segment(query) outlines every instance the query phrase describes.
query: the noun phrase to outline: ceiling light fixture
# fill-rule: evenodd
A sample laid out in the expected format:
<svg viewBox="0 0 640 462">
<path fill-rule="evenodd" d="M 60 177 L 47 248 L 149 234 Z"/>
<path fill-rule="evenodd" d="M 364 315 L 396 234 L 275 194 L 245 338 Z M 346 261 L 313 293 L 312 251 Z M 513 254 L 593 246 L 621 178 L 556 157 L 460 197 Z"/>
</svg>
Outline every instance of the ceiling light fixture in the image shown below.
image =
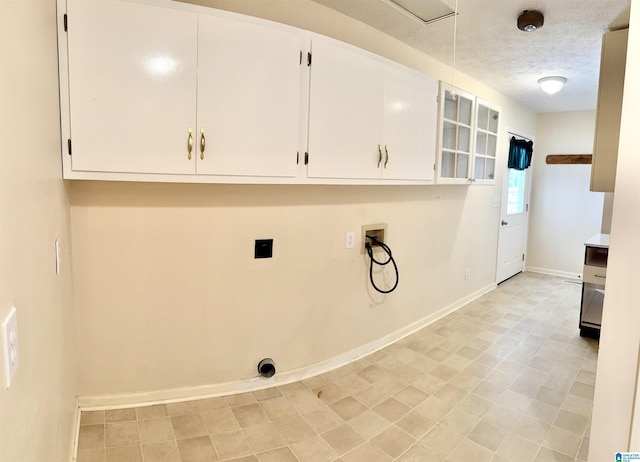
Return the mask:
<svg viewBox="0 0 640 462">
<path fill-rule="evenodd" d="M 552 76 L 539 79 L 538 82 L 541 86 L 543 91 L 544 91 L 550 95 L 552 95 L 560 91 L 563 87 L 567 80 L 566 78 L 558 76 Z"/>
<path fill-rule="evenodd" d="M 527 32 L 533 32 L 542 27 L 544 23 L 544 17 L 542 13 L 538 11 L 534 10 L 526 10 L 517 18 L 517 27 L 521 30 Z"/>
</svg>

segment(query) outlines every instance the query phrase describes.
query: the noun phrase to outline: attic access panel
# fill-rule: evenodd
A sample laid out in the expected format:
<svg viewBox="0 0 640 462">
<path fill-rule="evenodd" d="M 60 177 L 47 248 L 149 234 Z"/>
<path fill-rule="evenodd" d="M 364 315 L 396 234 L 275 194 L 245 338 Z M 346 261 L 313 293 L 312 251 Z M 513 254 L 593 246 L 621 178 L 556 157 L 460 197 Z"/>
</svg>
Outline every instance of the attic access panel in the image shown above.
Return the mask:
<svg viewBox="0 0 640 462">
<path fill-rule="evenodd" d="M 398 9 L 404 13 L 426 24 L 455 15 L 455 10 L 441 0 L 381 0 L 384 2 Z"/>
</svg>

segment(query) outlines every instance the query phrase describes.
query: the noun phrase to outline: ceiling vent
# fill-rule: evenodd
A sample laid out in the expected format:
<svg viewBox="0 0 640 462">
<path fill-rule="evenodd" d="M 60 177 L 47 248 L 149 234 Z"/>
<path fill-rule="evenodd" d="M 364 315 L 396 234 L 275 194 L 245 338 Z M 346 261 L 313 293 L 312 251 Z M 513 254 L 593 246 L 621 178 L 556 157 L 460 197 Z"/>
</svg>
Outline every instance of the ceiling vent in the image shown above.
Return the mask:
<svg viewBox="0 0 640 462">
<path fill-rule="evenodd" d="M 533 32 L 542 27 L 544 23 L 544 17 L 542 13 L 538 11 L 532 10 L 526 10 L 517 18 L 517 27 L 521 30 L 527 32 Z"/>
<path fill-rule="evenodd" d="M 446 2 L 438 0 L 382 0 L 382 2 L 391 6 L 405 15 L 422 23 L 427 24 L 447 18 L 455 15 L 455 10 L 449 6 Z"/>
</svg>

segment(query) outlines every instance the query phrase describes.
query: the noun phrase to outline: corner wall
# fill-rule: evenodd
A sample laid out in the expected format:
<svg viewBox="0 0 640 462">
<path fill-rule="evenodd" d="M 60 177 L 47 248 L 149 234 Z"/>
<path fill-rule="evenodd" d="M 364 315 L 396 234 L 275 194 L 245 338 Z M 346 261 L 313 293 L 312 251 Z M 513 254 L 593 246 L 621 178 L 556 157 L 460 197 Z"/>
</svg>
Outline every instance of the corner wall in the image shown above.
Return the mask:
<svg viewBox="0 0 640 462">
<path fill-rule="evenodd" d="M 13 305 L 17 308 L 20 364 L 12 386 L 8 389 L 0 385 L 0 459 L 5 462 L 69 461 L 76 411 L 76 370 L 74 362 L 69 223 L 69 205 L 61 176 L 57 66 L 55 2 L 48 0 L 1 0 L 0 5 L 0 126 L 0 320 L 4 318 Z M 60 275 L 56 276 L 54 241 L 60 239 L 62 264 Z"/>
<path fill-rule="evenodd" d="M 640 397 L 636 395 L 640 338 L 640 313 L 636 286 L 640 256 L 638 237 L 640 233 L 640 217 L 637 212 L 640 195 L 640 160 L 637 141 L 640 114 L 640 2 L 634 0 L 631 5 L 630 23 L 621 124 L 609 253 L 598 364 L 596 379 L 589 454 L 589 462 L 613 460 L 616 452 L 640 452 L 639 421 L 632 422 L 636 432 L 631 438 L 632 416 L 640 417 Z"/>
<path fill-rule="evenodd" d="M 604 193 L 590 192 L 591 165 L 550 165 L 545 162 L 547 154 L 592 154 L 595 125 L 595 111 L 577 111 L 575 112 L 545 113 L 538 116 L 536 143 L 534 147 L 534 155 L 536 159 L 533 172 L 527 259 L 527 270 L 536 271 L 576 278 L 582 276 L 584 256 L 584 242 L 595 234 L 600 233 L 603 219 Z"/>
</svg>

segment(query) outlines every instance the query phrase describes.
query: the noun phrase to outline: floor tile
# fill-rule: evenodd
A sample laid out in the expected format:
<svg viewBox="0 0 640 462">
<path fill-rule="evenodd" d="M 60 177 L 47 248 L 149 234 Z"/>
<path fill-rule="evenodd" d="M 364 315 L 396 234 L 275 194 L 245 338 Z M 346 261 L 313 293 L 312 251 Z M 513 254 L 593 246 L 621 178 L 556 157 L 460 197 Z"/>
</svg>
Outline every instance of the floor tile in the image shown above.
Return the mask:
<svg viewBox="0 0 640 462">
<path fill-rule="evenodd" d="M 178 439 L 183 439 L 207 435 L 207 431 L 202 416 L 198 413 L 192 414 L 173 416 L 170 419 L 177 440 Z"/>
<path fill-rule="evenodd" d="M 290 445 L 291 450 L 300 462 L 330 462 L 336 459 L 337 455 L 334 449 L 323 439 L 319 436 L 315 436 Z"/>
<path fill-rule="evenodd" d="M 393 458 L 397 457 L 411 447 L 416 441 L 415 439 L 397 427 L 391 426 L 378 435 L 371 439 L 371 442 L 385 453 Z"/>
<path fill-rule="evenodd" d="M 390 426 L 390 422 L 380 415 L 372 410 L 368 410 L 348 422 L 351 426 L 363 436 L 368 439 L 370 439 L 381 432 L 385 429 Z"/>
<path fill-rule="evenodd" d="M 453 462 L 467 462 L 473 460 L 473 462 L 489 462 L 494 452 L 485 447 L 469 439 L 464 438 L 452 451 L 447 458 L 448 461 Z"/>
<path fill-rule="evenodd" d="M 248 427 L 243 432 L 245 437 L 254 451 L 255 453 L 262 452 L 284 446 L 286 445 L 286 443 L 273 423 L 268 423 L 260 425 Z"/>
<path fill-rule="evenodd" d="M 402 403 L 394 398 L 389 398 L 373 408 L 373 411 L 385 418 L 390 422 L 394 422 L 399 419 L 405 415 L 410 411 L 410 407 Z"/>
<path fill-rule="evenodd" d="M 121 422 L 105 423 L 105 441 L 106 447 L 115 447 L 135 445 L 140 443 L 139 438 L 137 421 L 125 421 Z"/>
<path fill-rule="evenodd" d="M 138 420 L 148 419 L 167 416 L 166 406 L 163 403 L 158 405 L 154 405 L 142 407 L 135 408 L 136 414 Z"/>
<path fill-rule="evenodd" d="M 298 462 L 297 458 L 294 455 L 288 447 L 283 447 L 281 448 L 275 449 L 261 453 L 257 455 L 259 462 Z"/>
<path fill-rule="evenodd" d="M 345 462 L 391 462 L 393 459 L 378 448 L 369 442 L 367 442 L 349 453 L 343 456 L 342 459 Z"/>
<path fill-rule="evenodd" d="M 467 436 L 467 438 L 494 452 L 498 449 L 508 432 L 497 427 L 483 420 L 482 419 L 470 432 Z"/>
<path fill-rule="evenodd" d="M 286 397 L 282 396 L 280 397 L 272 398 L 260 401 L 260 406 L 268 418 L 272 421 L 278 420 L 287 417 L 296 415 L 297 412 Z"/>
<path fill-rule="evenodd" d="M 184 415 L 193 413 L 198 412 L 198 406 L 196 400 L 190 400 L 188 401 L 177 402 L 169 403 L 165 404 L 167 415 L 171 416 Z"/>
<path fill-rule="evenodd" d="M 170 417 L 157 417 L 138 421 L 139 439 L 142 444 L 152 443 L 172 440 L 176 439 L 171 422 Z"/>
<path fill-rule="evenodd" d="M 366 439 L 362 436 L 348 424 L 344 424 L 321 435 L 322 437 L 335 451 L 339 455 L 345 454 L 358 446 L 364 442 Z"/>
<path fill-rule="evenodd" d="M 135 408 L 130 408 L 126 409 L 109 410 L 105 411 L 105 422 L 131 421 L 135 421 L 137 418 Z"/>
<path fill-rule="evenodd" d="M 545 437 L 543 442 L 543 446 L 571 457 L 575 457 L 579 449 L 582 438 L 575 434 L 554 426 L 552 426 Z"/>
<path fill-rule="evenodd" d="M 395 423 L 397 426 L 416 439 L 422 438 L 436 423 L 426 417 L 416 410 L 410 412 Z"/>
<path fill-rule="evenodd" d="M 105 410 L 100 410 L 98 411 L 88 411 L 82 412 L 80 421 L 80 425 L 105 424 Z"/>
<path fill-rule="evenodd" d="M 345 420 L 349 420 L 361 414 L 366 411 L 366 407 L 354 398 L 350 396 L 334 403 L 330 406 L 333 411 Z"/>
<path fill-rule="evenodd" d="M 181 459 L 176 442 L 175 440 L 170 442 L 165 442 L 142 445 L 143 462 L 181 462 Z"/>
<path fill-rule="evenodd" d="M 135 446 L 130 446 L 111 448 L 106 448 L 106 462 L 142 462 L 142 454 L 140 445 L 133 445 Z"/>
<path fill-rule="evenodd" d="M 242 428 L 269 423 L 269 419 L 268 418 L 258 403 L 234 407 L 231 409 L 239 424 Z"/>
<path fill-rule="evenodd" d="M 236 431 L 217 434 L 210 437 L 217 454 L 221 460 L 243 457 L 251 454 L 252 450 L 249 444 L 245 438 L 241 429 Z"/>
<path fill-rule="evenodd" d="M 95 425 L 84 425 L 80 427 L 78 449 L 97 449 L 105 447 L 105 424 L 97 424 Z"/>
<path fill-rule="evenodd" d="M 77 456 L 77 462 L 106 462 L 106 448 L 101 448 L 99 449 L 78 449 Z"/>
<path fill-rule="evenodd" d="M 180 455 L 183 462 L 214 462 L 219 460 L 214 449 L 210 439 L 207 435 L 199 437 L 178 440 L 177 444 Z"/>
<path fill-rule="evenodd" d="M 316 432 L 299 416 L 293 416 L 273 422 L 274 424 L 287 443 L 295 443 L 311 437 L 315 436 Z"/>
<path fill-rule="evenodd" d="M 240 426 L 231 408 L 224 408 L 208 411 L 202 411 L 200 414 L 208 434 L 214 434 L 232 431 L 240 429 Z"/>
<path fill-rule="evenodd" d="M 333 429 L 344 423 L 344 419 L 343 419 L 330 409 L 326 408 L 327 409 L 320 409 L 308 412 L 302 415 L 302 417 L 309 426 L 317 433 L 323 433 Z"/>
</svg>

